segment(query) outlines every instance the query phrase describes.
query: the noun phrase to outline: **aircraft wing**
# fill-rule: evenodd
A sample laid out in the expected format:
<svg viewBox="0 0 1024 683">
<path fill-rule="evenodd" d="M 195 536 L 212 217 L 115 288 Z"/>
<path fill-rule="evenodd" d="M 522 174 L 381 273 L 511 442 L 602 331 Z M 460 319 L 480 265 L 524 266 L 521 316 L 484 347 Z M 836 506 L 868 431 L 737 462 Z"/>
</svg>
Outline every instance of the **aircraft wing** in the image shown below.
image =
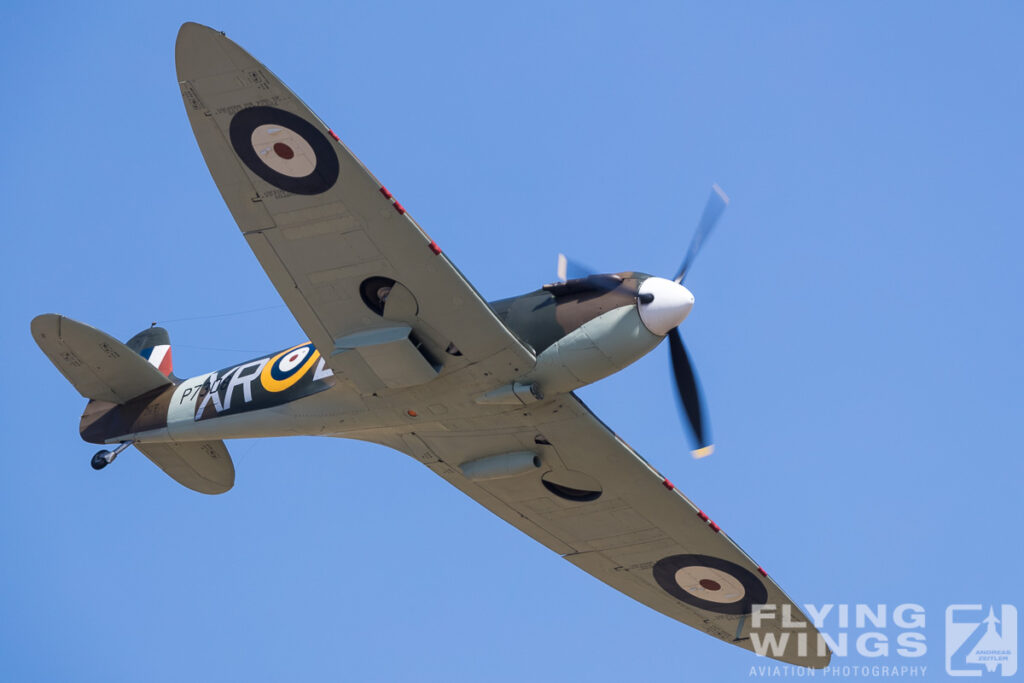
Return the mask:
<svg viewBox="0 0 1024 683">
<path fill-rule="evenodd" d="M 401 448 L 487 508 L 598 579 L 655 610 L 724 641 L 755 652 L 759 643 L 776 643 L 766 655 L 789 663 L 818 668 L 826 666 L 831 656 L 823 641 L 818 652 L 818 633 L 810 621 L 774 581 L 703 512 L 597 418 L 574 394 L 524 410 L 443 424 L 443 429 L 420 428 L 413 434 L 404 434 Z M 479 477 L 480 469 L 465 464 L 489 456 L 530 451 L 539 456 L 539 466 L 496 478 Z M 759 627 L 751 613 L 765 609 Z"/>
<path fill-rule="evenodd" d="M 444 369 L 451 370 L 491 358 L 491 372 L 507 371 L 510 377 L 535 364 L 534 355 L 503 324 L 471 285 L 395 199 L 316 115 L 263 65 L 220 32 L 188 22 L 180 28 L 175 49 L 178 79 L 191 126 L 214 180 L 250 247 L 305 333 L 334 370 L 366 393 L 383 388 L 423 384 Z"/>
</svg>

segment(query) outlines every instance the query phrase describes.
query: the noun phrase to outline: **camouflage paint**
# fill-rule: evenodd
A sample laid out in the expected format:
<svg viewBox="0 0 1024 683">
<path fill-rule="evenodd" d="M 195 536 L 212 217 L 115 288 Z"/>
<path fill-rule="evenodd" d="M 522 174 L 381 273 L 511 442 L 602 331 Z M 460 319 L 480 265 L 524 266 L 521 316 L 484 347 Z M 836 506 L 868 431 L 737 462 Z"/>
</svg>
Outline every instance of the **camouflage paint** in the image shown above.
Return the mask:
<svg viewBox="0 0 1024 683">
<path fill-rule="evenodd" d="M 197 421 L 275 407 L 329 389 L 337 381 L 312 343 L 306 342 L 273 354 L 184 380 L 132 400 L 122 405 L 99 401 L 90 401 L 81 419 L 80 432 L 85 442 L 102 443 L 126 435 L 162 429 L 175 422 Z"/>
<path fill-rule="evenodd" d="M 602 314 L 619 307 L 636 304 L 636 292 L 642 282 L 651 276 L 643 273 L 624 272 L 609 276 L 599 276 L 603 281 L 613 283 L 610 289 L 585 278 L 547 286 L 527 294 L 489 303 L 491 307 L 502 321 L 524 342 L 533 348 L 535 354 L 539 354 L 561 338 Z M 621 278 L 621 282 L 615 285 L 612 277 Z"/>
</svg>

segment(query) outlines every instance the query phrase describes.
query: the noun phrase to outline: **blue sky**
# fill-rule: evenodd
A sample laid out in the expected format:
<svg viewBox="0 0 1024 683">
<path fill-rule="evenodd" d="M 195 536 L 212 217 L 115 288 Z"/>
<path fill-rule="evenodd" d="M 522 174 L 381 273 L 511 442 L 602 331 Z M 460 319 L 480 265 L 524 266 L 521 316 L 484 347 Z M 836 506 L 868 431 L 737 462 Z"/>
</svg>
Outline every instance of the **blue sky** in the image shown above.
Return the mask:
<svg viewBox="0 0 1024 683">
<path fill-rule="evenodd" d="M 927 655 L 917 659 L 848 656 L 835 664 L 926 665 L 929 679 L 943 678 L 944 612 L 949 603 L 1021 603 L 1022 343 L 1021 303 L 1024 11 L 1018 3 L 667 3 L 601 4 L 242 3 L 8 4 L 8 34 L 0 45 L 5 161 L 0 167 L 9 258 L 3 271 L 3 339 L 11 358 L 2 420 L 8 451 L 0 491 L 0 678 L 11 680 L 147 681 L 216 680 L 747 680 L 763 661 L 661 616 L 591 578 L 498 519 L 409 458 L 374 445 L 304 437 L 229 442 L 238 473 L 235 490 L 210 498 L 182 489 L 133 450 L 97 474 L 76 428 L 84 402 L 34 346 L 27 325 L 36 313 L 60 312 L 126 339 L 153 321 L 168 321 L 178 375 L 194 375 L 305 339 L 284 306 L 242 315 L 184 320 L 279 305 L 280 300 L 234 227 L 196 147 L 175 82 L 173 47 L 178 26 L 189 19 L 224 30 L 282 78 L 344 139 L 489 299 L 511 296 L 552 280 L 559 250 L 603 270 L 676 271 L 712 181 L 733 199 L 687 281 L 698 303 L 682 329 L 703 381 L 719 452 L 692 462 L 671 393 L 666 347 L 579 394 L 598 414 L 704 509 L 801 604 L 920 604 L 927 611 Z"/>
</svg>

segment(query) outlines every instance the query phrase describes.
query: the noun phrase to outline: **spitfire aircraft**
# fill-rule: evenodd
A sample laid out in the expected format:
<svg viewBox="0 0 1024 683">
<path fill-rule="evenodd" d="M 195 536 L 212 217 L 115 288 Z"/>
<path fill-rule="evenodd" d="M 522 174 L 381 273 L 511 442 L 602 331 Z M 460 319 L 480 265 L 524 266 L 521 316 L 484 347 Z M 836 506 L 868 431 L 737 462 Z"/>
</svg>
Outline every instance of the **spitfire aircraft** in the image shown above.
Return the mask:
<svg viewBox="0 0 1024 683">
<path fill-rule="evenodd" d="M 177 482 L 200 493 L 219 494 L 232 488 L 236 473 L 224 439 L 317 434 L 375 442 L 408 454 L 486 508 L 586 572 L 653 609 L 728 643 L 781 660 L 809 667 L 826 667 L 831 654 L 816 629 L 778 585 L 703 512 L 589 410 L 572 391 L 623 369 L 667 339 L 680 402 L 699 457 L 712 453 L 706 411 L 693 367 L 678 330 L 695 301 L 683 282 L 701 244 L 726 206 L 726 196 L 716 186 L 680 270 L 670 279 L 637 272 L 579 273 L 561 256 L 558 281 L 521 296 L 487 303 L 406 210 L 311 110 L 263 65 L 220 32 L 189 22 L 179 30 L 176 46 L 177 76 L 187 115 L 209 170 L 244 238 L 309 340 L 217 371 L 183 379 L 174 376 L 167 330 L 153 326 L 123 343 L 94 328 L 57 314 L 38 315 L 30 330 L 39 347 L 88 402 L 79 425 L 84 441 L 114 446 L 93 456 L 92 467 L 101 470 L 132 445 Z"/>
</svg>

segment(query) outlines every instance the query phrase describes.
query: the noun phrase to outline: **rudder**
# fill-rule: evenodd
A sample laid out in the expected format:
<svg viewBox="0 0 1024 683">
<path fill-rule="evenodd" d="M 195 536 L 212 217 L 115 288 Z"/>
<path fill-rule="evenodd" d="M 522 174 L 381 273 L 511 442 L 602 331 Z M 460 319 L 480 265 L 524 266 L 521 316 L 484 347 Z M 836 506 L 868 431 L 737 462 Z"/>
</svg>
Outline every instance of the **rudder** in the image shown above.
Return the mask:
<svg viewBox="0 0 1024 683">
<path fill-rule="evenodd" d="M 164 375 L 172 377 L 173 366 L 171 346 L 168 333 L 166 329 L 154 325 L 138 333 L 125 343 L 126 346 L 146 359 Z"/>
</svg>

